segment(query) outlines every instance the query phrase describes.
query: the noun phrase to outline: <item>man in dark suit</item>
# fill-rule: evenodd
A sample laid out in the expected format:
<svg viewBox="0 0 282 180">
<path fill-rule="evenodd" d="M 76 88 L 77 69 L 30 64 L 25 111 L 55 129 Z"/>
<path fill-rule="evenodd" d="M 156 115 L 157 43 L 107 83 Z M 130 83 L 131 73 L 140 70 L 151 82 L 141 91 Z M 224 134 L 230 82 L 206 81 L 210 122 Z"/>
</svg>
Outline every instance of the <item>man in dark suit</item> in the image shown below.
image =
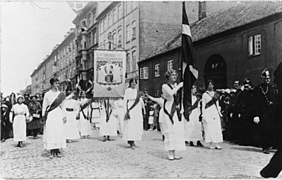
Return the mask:
<svg viewBox="0 0 282 180">
<path fill-rule="evenodd" d="M 278 90 L 278 94 L 279 102 L 278 109 L 281 111 L 277 111 L 278 116 L 277 119 L 276 131 L 277 135 L 277 144 L 278 150 L 271 159 L 268 165 L 262 169 L 260 173 L 262 177 L 266 178 L 273 177 L 277 177 L 281 171 L 282 169 L 282 111 L 281 113 L 282 105 L 282 63 L 280 63 L 274 74 L 275 78 L 274 82 L 277 84 Z"/>
<path fill-rule="evenodd" d="M 275 84 L 270 83 L 271 79 L 269 70 L 266 69 L 262 71 L 261 77 L 263 82 L 254 89 L 253 96 L 253 114 L 254 112 L 253 120 L 258 126 L 260 133 L 261 144 L 263 151 L 263 153 L 268 154 L 269 154 L 269 148 L 274 146 L 276 136 L 275 132 L 275 128 L 277 125 L 277 120 L 278 96 L 278 90 Z"/>
</svg>

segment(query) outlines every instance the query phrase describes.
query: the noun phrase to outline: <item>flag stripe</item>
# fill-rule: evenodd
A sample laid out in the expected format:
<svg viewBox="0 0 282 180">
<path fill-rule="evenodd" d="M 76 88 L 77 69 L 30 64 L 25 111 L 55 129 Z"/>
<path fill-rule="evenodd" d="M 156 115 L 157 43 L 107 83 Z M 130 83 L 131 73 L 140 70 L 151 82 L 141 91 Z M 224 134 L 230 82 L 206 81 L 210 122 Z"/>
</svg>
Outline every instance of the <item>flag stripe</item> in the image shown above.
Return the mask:
<svg viewBox="0 0 282 180">
<path fill-rule="evenodd" d="M 187 35 L 191 37 L 191 31 L 189 25 L 185 24 L 182 24 L 182 34 L 183 34 Z"/>
</svg>

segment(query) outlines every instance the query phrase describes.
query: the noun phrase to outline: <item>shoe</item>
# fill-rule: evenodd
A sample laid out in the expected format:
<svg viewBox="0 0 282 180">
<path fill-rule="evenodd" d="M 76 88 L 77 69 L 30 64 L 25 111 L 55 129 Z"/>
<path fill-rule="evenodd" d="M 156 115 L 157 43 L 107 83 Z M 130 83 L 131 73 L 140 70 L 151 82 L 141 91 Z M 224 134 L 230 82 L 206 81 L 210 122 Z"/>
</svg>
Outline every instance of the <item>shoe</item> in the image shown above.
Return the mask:
<svg viewBox="0 0 282 180">
<path fill-rule="evenodd" d="M 52 159 L 56 156 L 54 154 L 50 154 L 49 157 L 49 159 Z"/>
<path fill-rule="evenodd" d="M 208 148 L 210 149 L 214 149 L 216 148 L 212 146 L 210 147 Z"/>
<path fill-rule="evenodd" d="M 2 139 L 1 142 L 5 142 L 6 140 L 7 139 Z"/>
<path fill-rule="evenodd" d="M 62 155 L 59 153 L 57 153 L 56 156 L 58 158 L 62 158 Z"/>
<path fill-rule="evenodd" d="M 106 142 L 107 140 L 105 137 L 102 141 L 102 142 Z"/>
<path fill-rule="evenodd" d="M 203 147 L 203 144 L 199 141 L 197 141 L 197 146 L 199 147 Z"/>
<path fill-rule="evenodd" d="M 174 157 L 172 156 L 168 156 L 168 160 L 172 161 L 173 159 L 174 161 Z"/>
<path fill-rule="evenodd" d="M 182 159 L 182 157 L 176 156 L 174 156 L 174 160 L 178 160 Z"/>
<path fill-rule="evenodd" d="M 129 147 L 133 150 L 135 150 L 135 147 L 133 146 Z"/>
<path fill-rule="evenodd" d="M 109 141 L 111 140 L 109 135 L 107 138 L 108 142 Z"/>
<path fill-rule="evenodd" d="M 193 142 L 191 140 L 189 144 L 191 145 L 189 146 L 194 146 Z"/>
<path fill-rule="evenodd" d="M 223 148 L 219 146 L 216 146 L 215 149 L 220 150 Z"/>
<path fill-rule="evenodd" d="M 269 154 L 270 153 L 269 149 L 263 149 L 263 153 L 265 154 Z"/>
</svg>

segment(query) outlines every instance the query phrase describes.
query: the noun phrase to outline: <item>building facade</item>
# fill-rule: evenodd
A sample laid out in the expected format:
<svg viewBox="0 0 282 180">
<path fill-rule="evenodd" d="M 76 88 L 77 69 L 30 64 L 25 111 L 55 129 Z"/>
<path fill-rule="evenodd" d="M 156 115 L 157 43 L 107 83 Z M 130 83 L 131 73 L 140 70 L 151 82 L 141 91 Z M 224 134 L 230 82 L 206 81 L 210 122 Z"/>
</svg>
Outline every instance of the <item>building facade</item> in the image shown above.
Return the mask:
<svg viewBox="0 0 282 180">
<path fill-rule="evenodd" d="M 50 79 L 54 77 L 58 78 L 60 81 L 60 88 L 62 91 L 66 90 L 66 84 L 67 79 L 72 80 L 75 86 L 74 80 L 75 82 L 76 69 L 75 58 L 76 54 L 75 37 L 75 33 L 73 28 L 65 36 L 63 42 L 53 48 L 51 54 L 46 56 L 42 63 L 35 69 L 31 75 L 32 82 L 31 87 L 31 94 L 35 94 L 37 93 L 41 94 L 47 92 L 51 87 L 50 83 Z"/>
<path fill-rule="evenodd" d="M 242 2 L 240 3 L 214 14 L 194 23 L 190 26 L 197 58 L 196 62 L 199 73 L 199 77 L 197 83 L 198 87 L 205 87 L 207 79 L 214 79 L 216 88 L 227 88 L 232 86 L 234 80 L 242 80 L 245 78 L 250 78 L 255 86 L 261 82 L 260 77 L 261 71 L 265 68 L 269 68 L 272 74 L 278 65 L 282 61 L 281 57 L 282 35 L 282 2 Z M 178 70 L 181 62 L 181 34 L 172 39 L 154 52 L 152 56 L 139 63 L 140 79 L 140 89 L 156 96 L 160 96 L 161 85 L 167 81 L 164 78 L 164 73 L 170 68 Z"/>
</svg>

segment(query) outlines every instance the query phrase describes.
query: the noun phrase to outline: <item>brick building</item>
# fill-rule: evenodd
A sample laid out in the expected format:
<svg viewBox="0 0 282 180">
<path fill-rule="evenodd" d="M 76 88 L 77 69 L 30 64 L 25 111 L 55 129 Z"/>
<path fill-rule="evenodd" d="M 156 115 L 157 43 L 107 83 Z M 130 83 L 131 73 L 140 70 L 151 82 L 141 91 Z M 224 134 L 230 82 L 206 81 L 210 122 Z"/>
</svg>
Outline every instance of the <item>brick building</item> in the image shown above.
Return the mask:
<svg viewBox="0 0 282 180">
<path fill-rule="evenodd" d="M 207 79 L 213 79 L 217 88 L 223 88 L 230 87 L 235 79 L 243 80 L 248 77 L 256 84 L 260 83 L 260 74 L 263 68 L 269 68 L 272 74 L 281 61 L 282 33 L 282 2 L 242 2 L 223 10 L 222 10 L 196 22 L 190 25 L 191 31 L 197 58 L 197 68 L 199 72 L 198 86 L 204 86 Z M 181 34 L 169 40 L 161 47 L 157 49 L 149 56 L 139 63 L 140 71 L 140 89 L 149 92 L 153 95 L 160 95 L 161 85 L 166 82 L 164 78 L 164 74 L 169 68 L 180 69 L 181 47 Z"/>
</svg>

